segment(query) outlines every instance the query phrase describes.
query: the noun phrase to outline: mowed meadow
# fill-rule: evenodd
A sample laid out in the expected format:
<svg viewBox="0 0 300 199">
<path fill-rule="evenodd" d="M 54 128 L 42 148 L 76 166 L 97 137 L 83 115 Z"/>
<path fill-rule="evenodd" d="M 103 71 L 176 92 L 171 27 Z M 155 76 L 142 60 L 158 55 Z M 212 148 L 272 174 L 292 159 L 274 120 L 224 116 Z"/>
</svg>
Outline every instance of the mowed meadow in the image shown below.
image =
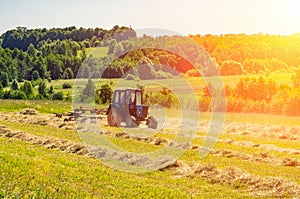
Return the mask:
<svg viewBox="0 0 300 199">
<path fill-rule="evenodd" d="M 68 116 L 57 118 L 54 113 L 66 113 L 72 110 L 72 101 L 28 100 L 2 100 L 0 106 L 1 113 L 0 120 L 0 127 L 1 142 L 0 159 L 1 163 L 0 198 L 58 198 L 62 197 L 73 198 L 207 198 L 295 198 L 300 197 L 300 177 L 299 173 L 300 159 L 300 117 L 295 116 L 279 115 L 269 113 L 227 112 L 222 133 L 212 151 L 202 159 L 199 150 L 203 143 L 211 120 L 211 114 L 209 110 L 201 111 L 199 127 L 195 137 L 184 154 L 173 164 L 166 168 L 153 172 L 134 174 L 115 170 L 108 167 L 95 158 L 85 148 L 79 135 L 74 126 L 74 121 L 65 120 Z M 175 112 L 178 107 L 171 107 L 165 110 L 169 113 L 169 123 L 149 139 L 128 135 L 128 130 L 124 130 L 113 127 L 107 127 L 106 119 L 97 121 L 104 134 L 114 144 L 125 151 L 144 154 L 167 146 L 175 136 L 178 123 Z M 202 78 L 192 77 L 187 80 L 200 100 L 206 87 L 206 83 Z M 287 84 L 292 86 L 291 73 L 275 74 L 264 78 L 275 79 L 276 84 Z M 227 76 L 222 78 L 224 85 L 235 85 L 246 76 Z M 63 89 L 61 85 L 66 82 L 73 86 L 73 80 L 58 80 L 48 83 L 57 89 L 72 93 L 72 89 Z M 95 85 L 110 84 L 118 87 L 120 79 L 103 79 L 95 81 Z M 172 79 L 156 81 L 160 85 L 169 85 Z M 28 108 L 38 111 L 31 115 L 23 111 Z M 98 105 L 103 109 L 109 105 Z M 259 75 L 248 76 L 258 79 Z M 134 80 L 131 84 L 139 83 Z"/>
</svg>

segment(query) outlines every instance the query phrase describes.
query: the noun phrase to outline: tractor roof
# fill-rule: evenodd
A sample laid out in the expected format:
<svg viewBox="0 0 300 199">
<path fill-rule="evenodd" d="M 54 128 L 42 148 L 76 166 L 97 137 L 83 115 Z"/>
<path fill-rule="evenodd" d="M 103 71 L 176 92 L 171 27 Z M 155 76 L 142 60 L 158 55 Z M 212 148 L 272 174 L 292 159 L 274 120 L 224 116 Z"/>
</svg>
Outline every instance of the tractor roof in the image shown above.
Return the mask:
<svg viewBox="0 0 300 199">
<path fill-rule="evenodd" d="M 114 90 L 117 91 L 122 91 L 126 90 L 135 91 L 142 91 L 142 89 L 134 88 L 118 88 Z"/>
</svg>

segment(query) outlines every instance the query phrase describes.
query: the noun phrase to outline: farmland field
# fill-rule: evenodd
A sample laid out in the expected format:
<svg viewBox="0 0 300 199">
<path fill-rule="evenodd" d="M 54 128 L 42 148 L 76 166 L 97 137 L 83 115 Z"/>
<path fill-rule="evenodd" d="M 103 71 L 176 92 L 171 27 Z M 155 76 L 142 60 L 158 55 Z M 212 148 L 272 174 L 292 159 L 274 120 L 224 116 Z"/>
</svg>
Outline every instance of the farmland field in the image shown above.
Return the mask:
<svg viewBox="0 0 300 199">
<path fill-rule="evenodd" d="M 33 101 L 8 101 L 1 101 L 0 132 L 0 172 L 0 198 L 48 198 L 64 197 L 73 198 L 148 198 L 152 197 L 161 198 L 294 198 L 300 197 L 300 177 L 299 173 L 300 159 L 300 117 L 293 117 L 257 114 L 227 113 L 222 135 L 212 151 L 205 158 L 200 158 L 198 149 L 203 143 L 210 120 L 210 113 L 201 113 L 200 124 L 195 137 L 184 154 L 174 163 L 166 168 L 157 171 L 135 174 L 115 170 L 108 167 L 93 157 L 81 142 L 81 138 L 75 129 L 74 121 L 66 120 L 69 116 L 57 117 L 52 113 L 63 113 L 71 110 L 71 102 Z M 107 127 L 105 119 L 96 121 L 104 134 L 112 143 L 126 151 L 141 153 L 157 150 L 168 145 L 174 137 L 174 124 L 178 123 L 175 118 L 170 117 L 170 123 L 149 139 L 141 138 L 130 133 L 128 129 L 122 129 Z M 28 115 L 22 109 L 29 108 L 39 110 Z M 174 112 L 174 110 L 167 110 L 167 112 Z"/>
<path fill-rule="evenodd" d="M 139 130 L 126 128 L 116 128 L 107 126 L 106 118 L 96 120 L 96 129 L 89 129 L 92 120 L 83 120 L 84 127 L 78 128 L 77 119 L 76 124 L 69 113 L 75 105 L 70 101 L 30 100 L 1 100 L 0 107 L 0 163 L 0 198 L 55 198 L 59 197 L 76 198 L 224 198 L 300 198 L 300 177 L 299 173 L 300 159 L 300 118 L 281 115 L 277 115 L 253 113 L 227 113 L 221 135 L 211 152 L 203 158 L 200 157 L 200 150 L 208 131 L 212 116 L 212 112 L 201 112 L 198 127 L 195 135 L 180 158 L 171 164 L 156 171 L 135 174 L 116 170 L 108 166 L 107 162 L 99 161 L 87 146 L 103 136 L 111 143 L 127 153 L 143 154 L 156 151 L 164 148 L 172 143 L 179 131 L 180 121 L 179 116 L 181 112 L 173 108 L 164 110 L 168 117 L 165 124 L 158 132 L 150 134 L 142 126 Z M 149 85 L 153 92 L 158 87 L 163 86 L 175 89 L 185 98 L 191 97 L 184 88 L 187 83 L 198 95 L 210 80 L 193 77 L 183 82 L 180 77 L 176 79 L 170 79 L 156 80 L 154 85 L 152 80 L 136 81 L 113 79 L 107 79 L 93 80 L 98 88 L 106 83 L 114 87 L 134 87 L 138 84 L 143 85 Z M 76 83 L 72 80 L 56 80 L 46 83 L 67 95 L 73 95 L 73 90 L 77 85 L 79 90 L 84 88 L 87 79 L 78 79 Z M 264 78 L 274 79 L 278 84 L 292 84 L 291 73 L 277 74 L 273 73 Z M 259 78 L 260 74 L 246 76 L 227 76 L 221 78 L 224 84 L 234 87 L 241 78 L 250 77 Z M 192 117 L 185 118 L 183 126 L 187 126 L 196 119 Z M 63 83 L 70 84 L 72 88 L 63 89 Z M 106 109 L 108 105 L 97 105 L 97 108 Z M 92 139 L 86 139 L 89 135 Z"/>
</svg>

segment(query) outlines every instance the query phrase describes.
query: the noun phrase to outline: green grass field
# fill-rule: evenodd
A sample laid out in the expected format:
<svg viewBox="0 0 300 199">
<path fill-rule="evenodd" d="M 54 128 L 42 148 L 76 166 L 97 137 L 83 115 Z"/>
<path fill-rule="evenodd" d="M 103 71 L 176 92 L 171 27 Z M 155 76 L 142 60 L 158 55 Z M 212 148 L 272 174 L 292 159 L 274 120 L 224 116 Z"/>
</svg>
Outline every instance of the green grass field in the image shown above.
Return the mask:
<svg viewBox="0 0 300 199">
<path fill-rule="evenodd" d="M 94 57 L 99 58 L 106 56 L 107 56 L 108 51 L 108 47 L 94 47 L 90 48 L 86 48 L 86 52 L 87 56 L 91 56 L 90 55 Z"/>
<path fill-rule="evenodd" d="M 0 132 L 0 198 L 154 198 L 299 198 L 296 185 L 291 187 L 289 183 L 296 183 L 300 188 L 300 131 L 290 131 L 300 126 L 300 118 L 263 114 L 226 113 L 225 126 L 219 140 L 215 146 L 214 151 L 219 151 L 219 154 L 211 153 L 201 160 L 198 150 L 188 149 L 179 159 L 189 165 L 214 165 L 223 175 L 213 177 L 214 170 L 202 171 L 186 176 L 179 176 L 176 170 L 170 169 L 145 173 L 134 174 L 115 170 L 108 167 L 100 161 L 94 158 L 49 148 L 16 138 L 2 137 Z M 72 110 L 72 102 L 39 100 L 35 101 L 19 100 L 0 100 L 0 114 L 12 114 L 12 117 L 22 117 L 14 114 L 25 108 L 32 108 L 37 110 L 42 114 L 64 113 Z M 34 124 L 21 123 L 7 119 L 0 120 L 0 126 L 4 126 L 14 131 L 22 131 L 40 137 L 56 138 L 78 143 L 82 142 L 80 135 L 74 130 L 66 130 L 57 127 Z M 128 139 L 107 134 L 109 141 L 124 150 L 139 153 L 144 153 L 157 150 L 165 146 L 147 143 L 137 139 Z M 164 139 L 171 140 L 175 137 L 176 127 L 171 126 L 166 127 L 152 137 L 156 139 Z M 49 82 L 48 86 L 52 85 L 56 91 L 60 90 L 66 93 L 72 93 L 74 89 L 62 89 L 62 84 L 67 82 L 74 86 L 74 80 L 56 80 Z M 268 77 L 280 83 L 291 84 L 290 78 L 291 74 L 272 74 Z M 131 86 L 137 83 L 133 81 L 125 83 L 116 79 L 101 79 L 99 85 L 112 82 L 113 86 Z M 196 133 L 197 137 L 193 140 L 192 145 L 198 147 L 202 145 L 206 132 L 203 128 Z M 157 85 L 162 84 L 180 87 L 182 82 L 170 79 L 154 81 Z M 196 89 L 205 85 L 204 81 L 198 78 L 191 78 L 187 81 Z M 236 170 L 240 171 L 244 177 L 254 176 L 251 182 L 247 183 L 235 177 L 236 173 L 227 172 Z M 235 77 L 222 77 L 224 83 L 233 85 L 239 80 Z M 211 113 L 200 113 L 200 122 L 210 122 Z M 114 134 L 122 131 L 116 128 L 100 127 L 105 131 Z M 167 116 L 176 118 L 178 111 L 174 110 L 167 110 Z M 292 165 L 283 165 L 284 161 L 291 161 Z M 152 83 L 152 88 L 155 86 L 152 81 L 148 80 L 143 83 Z M 273 183 L 272 177 L 279 179 Z M 79 80 L 82 84 L 88 80 Z"/>
<path fill-rule="evenodd" d="M 0 198 L 118 198 L 273 198 L 274 194 L 256 195 L 249 191 L 248 186 L 239 182 L 215 182 L 211 179 L 199 176 L 178 178 L 175 173 L 170 170 L 136 174 L 127 173 L 110 169 L 94 158 L 72 154 L 54 149 L 46 149 L 45 147 L 14 139 L 0 137 Z M 299 168 L 286 166 L 275 165 L 271 163 L 246 160 L 236 157 L 217 156 L 210 154 L 203 159 L 199 159 L 199 152 L 195 150 L 187 150 L 180 160 L 190 163 L 212 164 L 223 171 L 227 168 L 237 168 L 246 173 L 265 178 L 272 176 L 300 183 Z M 65 130 L 53 127 L 28 124 L 23 124 L 7 121 L 0 121 L 0 125 L 4 125 L 12 130 L 19 130 L 39 136 L 47 136 L 69 140 L 73 142 L 81 142 L 80 138 L 76 131 Z M 228 113 L 225 121 L 243 124 L 249 121 L 249 125 L 261 123 L 281 125 L 299 125 L 300 118 L 273 116 L 259 114 L 247 115 Z M 41 112 L 48 113 L 59 111 L 63 112 L 66 105 L 41 101 L 32 102 L 24 101 L 1 101 L 0 111 L 18 111 L 26 107 L 35 108 Z M 278 147 L 291 148 L 300 148 L 299 140 L 282 140 L 275 138 L 258 139 L 252 134 L 246 136 L 227 133 L 222 133 L 221 140 L 230 139 L 236 141 L 250 141 L 259 144 L 271 144 Z M 290 154 L 270 150 L 237 145 L 233 143 L 225 143 L 221 141 L 216 144 L 215 149 L 236 151 L 240 153 L 251 155 L 258 153 L 268 153 L 277 158 L 292 158 L 299 159 L 300 155 Z M 138 141 L 111 137 L 110 141 L 126 150 L 140 153 L 153 150 L 157 150 L 157 146 Z M 167 129 L 154 137 L 171 138 Z M 209 114 L 203 114 L 200 120 L 205 121 L 209 119 Z M 194 144 L 201 145 L 201 139 L 195 139 Z M 293 196 L 286 194 L 280 197 L 288 198 Z M 205 132 L 198 132 L 197 135 L 205 135 Z M 53 111 L 46 111 L 49 107 L 53 107 Z M 110 127 L 109 131 L 118 130 Z"/>
</svg>

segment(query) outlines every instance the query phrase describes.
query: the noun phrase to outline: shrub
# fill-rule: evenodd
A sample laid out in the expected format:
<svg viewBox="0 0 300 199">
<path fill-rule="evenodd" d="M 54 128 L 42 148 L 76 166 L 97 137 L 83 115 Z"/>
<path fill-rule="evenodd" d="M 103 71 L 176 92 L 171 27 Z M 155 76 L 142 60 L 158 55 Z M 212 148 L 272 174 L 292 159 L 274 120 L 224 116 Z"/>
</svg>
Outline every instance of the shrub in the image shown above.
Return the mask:
<svg viewBox="0 0 300 199">
<path fill-rule="evenodd" d="M 88 102 L 94 100 L 95 94 L 95 88 L 96 88 L 94 84 L 91 79 L 88 79 L 88 81 L 86 87 L 81 91 L 80 100 L 82 102 Z"/>
<path fill-rule="evenodd" d="M 110 85 L 106 84 L 102 85 L 100 89 L 99 90 L 98 92 L 97 90 L 97 96 L 99 96 L 99 98 L 103 104 L 104 104 L 110 101 L 111 100 L 111 96 L 113 92 L 113 91 Z"/>
<path fill-rule="evenodd" d="M 155 104 L 159 104 L 163 106 L 163 107 L 172 108 L 177 108 L 179 107 L 179 103 L 178 99 L 174 93 L 170 90 L 164 87 L 161 91 L 157 92 L 157 91 L 144 94 L 147 96 L 145 100 L 144 100 L 146 104 L 151 105 Z"/>
<path fill-rule="evenodd" d="M 34 72 L 33 70 L 32 76 L 32 80 L 36 81 L 37 80 L 40 78 L 39 72 L 36 70 Z"/>
<path fill-rule="evenodd" d="M 300 92 L 297 92 L 293 93 L 291 97 L 287 100 L 287 102 L 284 107 L 283 110 L 284 108 L 284 113 L 289 116 L 300 116 Z"/>
<path fill-rule="evenodd" d="M 223 74 L 224 76 L 228 75 L 239 75 L 243 74 L 243 67 L 241 63 L 231 60 L 227 60 L 222 63 L 220 72 L 222 76 Z"/>
<path fill-rule="evenodd" d="M 20 90 L 24 92 L 26 94 L 27 98 L 31 95 L 33 94 L 33 90 L 32 85 L 30 82 L 26 81 L 25 81 L 23 85 L 21 86 Z"/>
<path fill-rule="evenodd" d="M 27 99 L 26 95 L 23 91 L 15 90 L 11 90 L 9 93 L 9 99 L 18 99 L 22 100 L 23 99 Z"/>
<path fill-rule="evenodd" d="M 72 97 L 70 93 L 69 92 L 66 94 L 65 101 L 70 101 L 71 102 L 72 101 Z"/>
<path fill-rule="evenodd" d="M 48 91 L 47 91 L 49 95 L 55 94 L 54 93 L 54 87 L 52 86 L 51 85 Z"/>
<path fill-rule="evenodd" d="M 3 87 L 0 81 L 0 99 L 3 99 L 4 95 L 4 92 Z"/>
<path fill-rule="evenodd" d="M 19 89 L 19 85 L 17 81 L 15 80 L 13 80 L 13 81 L 10 88 L 12 89 L 10 90 L 18 90 Z"/>
<path fill-rule="evenodd" d="M 38 93 L 45 97 L 46 97 L 46 83 L 43 81 L 41 81 L 38 86 Z"/>
<path fill-rule="evenodd" d="M 292 77 L 293 84 L 295 88 L 300 86 L 300 66 L 299 66 L 296 71 L 294 75 Z"/>
<path fill-rule="evenodd" d="M 291 90 L 291 88 L 289 86 L 285 85 L 286 86 L 281 85 L 281 86 L 278 90 L 276 94 L 272 97 L 272 99 L 270 103 L 270 112 L 274 114 L 281 115 L 283 114 L 283 108 L 288 100 L 289 96 L 289 94 L 288 94 Z"/>
<path fill-rule="evenodd" d="M 66 79 L 73 79 L 74 78 L 74 74 L 71 68 L 66 68 L 63 74 L 63 78 Z"/>
<path fill-rule="evenodd" d="M 62 92 L 60 91 L 58 92 L 57 92 L 52 95 L 52 99 L 55 100 L 63 100 L 64 97 Z"/>
<path fill-rule="evenodd" d="M 72 85 L 68 83 L 63 83 L 62 87 L 63 89 L 67 89 L 72 88 Z"/>
<path fill-rule="evenodd" d="M 246 77 L 247 78 L 241 78 L 236 84 L 236 86 L 234 90 L 235 95 L 239 97 L 245 98 L 249 98 L 255 100 L 263 100 L 270 101 L 275 94 L 276 94 L 277 88 L 276 82 L 272 79 L 268 80 L 262 77 L 258 78 L 259 79 L 254 78 L 250 78 Z"/>
<path fill-rule="evenodd" d="M 8 74 L 5 72 L 1 72 L 0 77 L 0 81 L 3 87 L 7 87 L 9 82 Z"/>
</svg>

